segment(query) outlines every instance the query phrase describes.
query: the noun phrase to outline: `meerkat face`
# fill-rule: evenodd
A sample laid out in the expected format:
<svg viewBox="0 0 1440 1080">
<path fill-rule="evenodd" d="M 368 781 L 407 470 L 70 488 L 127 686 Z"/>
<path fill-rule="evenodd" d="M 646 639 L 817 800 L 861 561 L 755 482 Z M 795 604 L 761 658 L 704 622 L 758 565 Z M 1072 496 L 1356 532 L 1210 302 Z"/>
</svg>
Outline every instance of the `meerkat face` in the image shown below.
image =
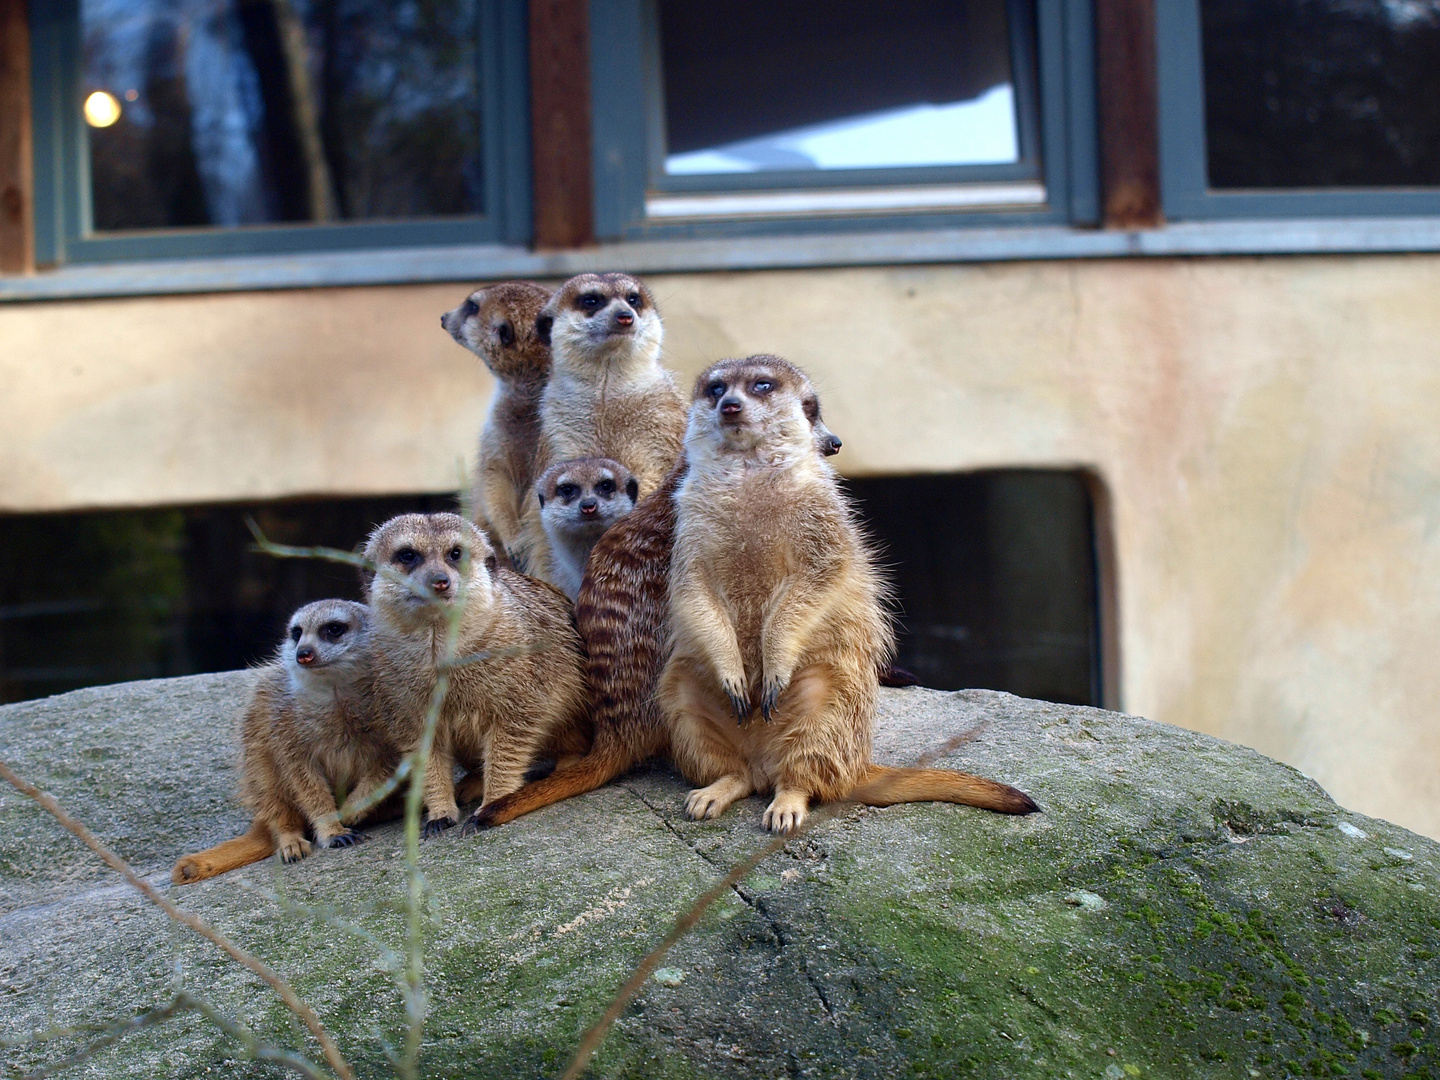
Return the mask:
<svg viewBox="0 0 1440 1080">
<path fill-rule="evenodd" d="M 686 437 L 687 444 L 723 452 L 761 452 L 768 458 L 793 458 L 814 452 L 826 457 L 838 451 L 841 442 L 821 423 L 818 397 L 804 372 L 779 357 L 761 355 L 739 360 L 725 360 L 709 367 L 696 381 Z"/>
<path fill-rule="evenodd" d="M 544 377 L 550 368 L 550 347 L 537 336 L 536 321 L 551 295 L 549 290 L 529 282 L 516 281 L 503 283 L 476 290 L 459 306 L 441 315 L 441 325 L 460 344 L 480 356 L 492 373 L 501 378 Z"/>
<path fill-rule="evenodd" d="M 606 364 L 638 356 L 649 362 L 657 356 L 663 330 L 653 297 L 643 282 L 625 273 L 582 274 L 569 280 L 552 296 L 539 317 L 537 328 L 540 338 L 566 357 L 582 362 Z"/>
<path fill-rule="evenodd" d="M 369 609 L 363 604 L 341 600 L 321 600 L 303 606 L 292 615 L 282 647 L 282 657 L 292 676 L 313 677 L 318 673 L 334 673 L 359 659 L 369 632 Z"/>
<path fill-rule="evenodd" d="M 547 533 L 581 537 L 593 542 L 616 521 L 632 511 L 638 498 L 638 482 L 625 466 L 609 458 L 584 458 L 558 464 L 550 468 L 537 483 L 536 489 L 542 513 L 542 521 Z"/>
<path fill-rule="evenodd" d="M 370 605 L 395 621 L 408 624 L 435 623 L 444 619 L 446 607 L 458 603 L 486 603 L 497 562 L 493 549 L 478 528 L 456 514 L 403 514 L 382 524 L 370 535 L 365 551 L 366 559 L 389 572 L 375 573 L 369 584 Z"/>
</svg>

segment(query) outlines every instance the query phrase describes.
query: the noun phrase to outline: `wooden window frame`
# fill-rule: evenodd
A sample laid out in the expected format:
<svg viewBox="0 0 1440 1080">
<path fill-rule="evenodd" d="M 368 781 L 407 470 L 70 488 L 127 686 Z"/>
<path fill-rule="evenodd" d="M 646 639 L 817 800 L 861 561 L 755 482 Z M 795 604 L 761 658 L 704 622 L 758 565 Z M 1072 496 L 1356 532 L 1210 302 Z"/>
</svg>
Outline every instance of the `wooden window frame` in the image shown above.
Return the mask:
<svg viewBox="0 0 1440 1080">
<path fill-rule="evenodd" d="M 1440 188 L 1388 188 L 1226 190 L 1219 191 L 1209 188 L 1204 95 L 1203 46 L 1199 0 L 1158 0 L 1156 7 L 1157 81 L 1160 123 L 1159 153 L 1161 189 L 1166 217 L 1177 219 L 1303 218 L 1440 215 Z"/>
<path fill-rule="evenodd" d="M 318 225 L 298 223 L 232 228 L 175 229 L 95 233 L 90 227 L 87 145 L 80 109 L 80 0 L 39 0 L 30 4 L 29 49 L 30 53 L 34 157 L 34 245 L 37 264 L 84 263 L 470 244 L 525 243 L 530 235 L 530 177 L 526 0 L 477 0 L 481 27 L 482 129 L 487 211 L 484 215 L 392 221 L 360 221 Z"/>
</svg>

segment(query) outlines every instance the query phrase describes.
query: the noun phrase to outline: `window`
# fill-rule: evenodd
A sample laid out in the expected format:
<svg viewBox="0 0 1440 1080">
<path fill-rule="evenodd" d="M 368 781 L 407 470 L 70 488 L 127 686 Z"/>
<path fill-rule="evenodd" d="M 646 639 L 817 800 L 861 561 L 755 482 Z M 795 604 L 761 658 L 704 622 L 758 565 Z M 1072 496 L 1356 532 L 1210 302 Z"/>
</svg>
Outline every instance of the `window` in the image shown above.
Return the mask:
<svg viewBox="0 0 1440 1080">
<path fill-rule="evenodd" d="M 1162 179 L 1166 212 L 1171 217 L 1440 213 L 1440 3 L 1435 0 L 1178 0 L 1158 6 Z"/>
<path fill-rule="evenodd" d="M 523 4 L 518 0 L 201 0 L 71 0 L 37 7 L 31 26 L 35 76 L 38 254 L 44 262 L 525 239 L 528 213 Z"/>
<path fill-rule="evenodd" d="M 996 224 L 1018 220 L 1093 221 L 1095 216 L 1093 109 L 1088 6 L 1068 0 L 913 0 L 881 7 L 853 0 L 819 5 L 790 0 L 742 0 L 719 8 L 676 0 L 595 0 L 592 6 L 592 76 L 594 88 L 597 232 L 606 237 L 783 228 L 909 223 L 935 226 L 970 220 Z"/>
</svg>

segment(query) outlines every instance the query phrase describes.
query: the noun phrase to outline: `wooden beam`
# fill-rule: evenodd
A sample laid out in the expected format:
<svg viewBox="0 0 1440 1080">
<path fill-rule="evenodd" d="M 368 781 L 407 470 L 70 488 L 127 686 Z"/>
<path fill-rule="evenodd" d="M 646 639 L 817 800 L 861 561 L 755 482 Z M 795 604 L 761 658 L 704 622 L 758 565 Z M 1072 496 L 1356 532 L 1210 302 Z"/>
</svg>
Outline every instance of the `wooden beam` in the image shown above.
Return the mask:
<svg viewBox="0 0 1440 1080">
<path fill-rule="evenodd" d="M 594 228 L 589 41 L 589 0 L 529 0 L 529 22 L 533 167 L 534 240 L 536 248 L 550 249 L 586 246 L 594 243 Z"/>
<path fill-rule="evenodd" d="M 1159 180 L 1158 133 L 1158 108 L 1154 0 L 1095 0 L 1099 141 L 1103 222 L 1108 228 L 1151 228 L 1163 222 Z"/>
<path fill-rule="evenodd" d="M 29 35 L 26 0 L 0 0 L 0 274 L 32 273 L 34 269 L 33 174 L 32 148 Z"/>
</svg>

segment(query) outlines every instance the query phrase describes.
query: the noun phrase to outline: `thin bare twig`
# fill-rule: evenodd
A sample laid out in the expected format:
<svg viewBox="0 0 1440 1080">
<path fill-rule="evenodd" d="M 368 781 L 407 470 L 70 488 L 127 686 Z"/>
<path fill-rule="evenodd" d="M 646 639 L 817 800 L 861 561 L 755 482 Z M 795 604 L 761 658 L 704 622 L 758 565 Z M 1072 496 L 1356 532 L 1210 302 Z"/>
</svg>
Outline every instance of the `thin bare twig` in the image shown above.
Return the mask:
<svg viewBox="0 0 1440 1080">
<path fill-rule="evenodd" d="M 52 796 L 20 777 L 4 762 L 0 760 L 0 777 L 39 804 L 129 883 L 176 922 L 186 926 L 213 943 L 238 963 L 250 970 L 271 986 L 287 1007 L 301 1019 L 316 1038 L 332 1068 L 344 1080 L 353 1080 L 353 1071 L 312 1009 L 301 1000 L 289 983 L 261 960 L 236 945 L 195 914 L 181 909 L 161 894 L 123 859 L 105 845 L 82 823 L 67 813 Z"/>
<path fill-rule="evenodd" d="M 576 1080 L 625 1008 L 659 964 L 667 952 L 696 925 L 708 907 L 752 872 L 762 862 L 819 824 L 833 817 L 850 805 L 863 801 L 870 784 L 857 786 L 846 798 L 820 807 L 793 832 L 775 837 L 735 867 L 701 896 L 689 910 L 679 917 L 660 944 L 643 958 L 600 1020 L 586 1032 L 562 1080 Z M 925 767 L 954 750 L 974 740 L 989 724 L 983 721 L 915 759 L 915 767 Z"/>
</svg>

